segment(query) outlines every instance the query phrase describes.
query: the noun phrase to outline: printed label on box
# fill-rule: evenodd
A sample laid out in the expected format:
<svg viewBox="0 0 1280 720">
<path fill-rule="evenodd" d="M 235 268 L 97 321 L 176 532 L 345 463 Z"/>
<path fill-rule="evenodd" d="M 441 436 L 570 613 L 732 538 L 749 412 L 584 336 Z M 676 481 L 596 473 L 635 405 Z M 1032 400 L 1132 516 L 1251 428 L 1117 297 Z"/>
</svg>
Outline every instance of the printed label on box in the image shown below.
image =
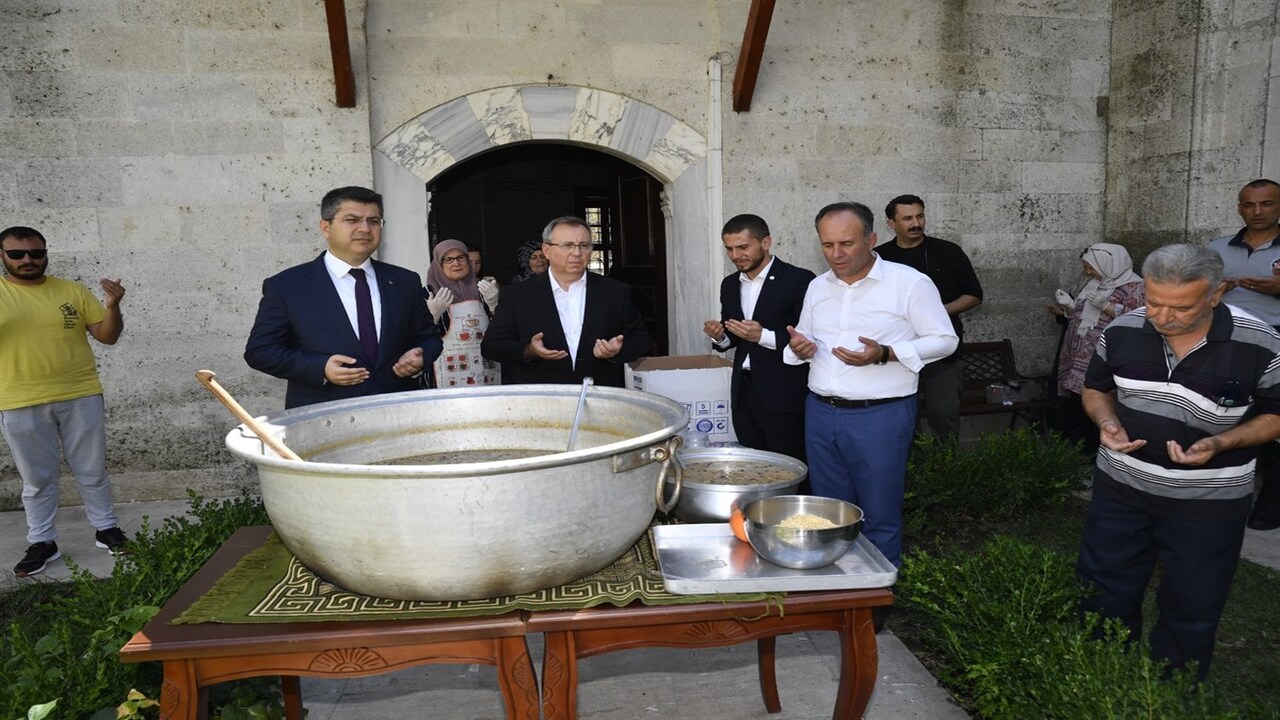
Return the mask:
<svg viewBox="0 0 1280 720">
<path fill-rule="evenodd" d="M 732 425 L 731 389 L 732 363 L 719 356 L 704 355 L 694 356 L 645 357 L 627 364 L 625 372 L 626 387 L 665 396 L 682 404 L 689 413 L 689 430 L 714 435 L 717 442 L 729 442 L 737 440 Z"/>
</svg>

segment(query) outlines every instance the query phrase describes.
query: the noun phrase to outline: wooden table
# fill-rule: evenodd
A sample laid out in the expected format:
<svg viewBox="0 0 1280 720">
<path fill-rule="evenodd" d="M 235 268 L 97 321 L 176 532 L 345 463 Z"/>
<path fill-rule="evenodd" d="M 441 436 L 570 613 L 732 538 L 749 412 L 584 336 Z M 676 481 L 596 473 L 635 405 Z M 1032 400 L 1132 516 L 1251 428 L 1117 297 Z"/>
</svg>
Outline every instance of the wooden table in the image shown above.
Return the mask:
<svg viewBox="0 0 1280 720">
<path fill-rule="evenodd" d="M 841 666 L 834 720 L 861 719 L 875 683 L 878 661 L 871 609 L 893 603 L 889 589 L 795 592 L 785 595 L 782 612 L 768 602 L 724 603 L 710 597 L 706 603 L 658 606 L 633 605 L 621 608 L 605 605 L 583 610 L 515 612 L 499 616 L 441 620 L 332 621 L 260 624 L 169 624 L 249 552 L 261 546 L 272 531 L 269 526 L 241 528 L 216 553 L 119 652 L 125 662 L 163 661 L 164 677 L 160 700 L 162 720 L 194 720 L 207 717 L 208 685 L 248 677 L 281 675 L 288 720 L 302 720 L 299 676 L 346 677 L 374 675 L 428 663 L 481 663 L 496 666 L 508 720 L 536 720 L 539 716 L 538 687 L 525 640 L 526 632 L 545 632 L 541 709 L 546 720 L 571 720 L 576 717 L 577 659 L 613 651 L 644 647 L 703 648 L 757 641 L 760 688 L 769 713 L 780 712 L 774 657 L 776 635 L 808 630 L 829 630 L 840 634 Z"/>
<path fill-rule="evenodd" d="M 164 677 L 160 700 L 161 720 L 194 720 L 207 717 L 208 685 L 247 677 L 280 675 L 284 686 L 286 718 L 302 720 L 299 676 L 334 677 L 370 676 L 428 663 L 486 664 L 495 666 L 509 720 L 536 720 L 538 716 L 538 688 L 525 641 L 525 613 L 509 613 L 501 616 L 443 620 L 316 622 L 257 624 L 219 624 L 169 625 L 169 621 L 186 609 L 242 558 L 265 541 L 271 530 L 270 526 L 241 528 L 165 605 L 158 614 L 120 650 L 124 662 L 164 661 Z"/>
<path fill-rule="evenodd" d="M 572 611 L 544 611 L 530 614 L 525 630 L 546 633 L 542 678 L 543 720 L 572 720 L 576 717 L 577 659 L 624 649 L 658 646 L 684 648 L 718 647 L 757 640 L 760 687 L 767 710 L 773 714 L 782 711 L 776 688 L 774 653 L 776 635 L 807 630 L 830 630 L 840 634 L 841 670 L 833 720 L 861 719 L 875 684 L 878 660 L 871 608 L 892 604 L 892 596 L 888 589 L 788 593 L 783 603 L 783 613 L 763 602 L 726 604 L 714 601 L 690 605 L 660 606 L 633 605 L 623 608 L 608 606 Z"/>
</svg>

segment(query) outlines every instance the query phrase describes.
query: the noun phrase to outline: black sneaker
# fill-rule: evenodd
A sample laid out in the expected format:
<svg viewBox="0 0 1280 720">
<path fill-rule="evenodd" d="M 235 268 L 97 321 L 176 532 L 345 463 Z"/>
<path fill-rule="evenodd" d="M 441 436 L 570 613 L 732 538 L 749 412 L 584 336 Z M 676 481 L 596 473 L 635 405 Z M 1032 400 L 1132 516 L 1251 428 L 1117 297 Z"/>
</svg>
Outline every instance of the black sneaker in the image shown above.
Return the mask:
<svg viewBox="0 0 1280 720">
<path fill-rule="evenodd" d="M 45 570 L 48 562 L 60 558 L 60 551 L 54 541 L 33 543 L 29 546 L 23 559 L 14 568 L 15 577 L 25 577 L 37 574 Z"/>
<path fill-rule="evenodd" d="M 128 548 L 129 540 L 125 534 L 117 527 L 97 531 L 95 535 L 95 543 L 97 547 L 107 549 L 111 555 L 116 556 L 124 554 Z"/>
</svg>

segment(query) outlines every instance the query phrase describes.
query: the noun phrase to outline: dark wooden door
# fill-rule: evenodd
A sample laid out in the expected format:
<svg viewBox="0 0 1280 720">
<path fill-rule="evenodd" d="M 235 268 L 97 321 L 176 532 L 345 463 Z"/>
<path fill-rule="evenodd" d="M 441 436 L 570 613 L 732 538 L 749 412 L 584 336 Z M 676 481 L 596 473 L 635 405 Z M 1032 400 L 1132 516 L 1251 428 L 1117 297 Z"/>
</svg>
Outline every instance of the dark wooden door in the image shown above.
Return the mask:
<svg viewBox="0 0 1280 720">
<path fill-rule="evenodd" d="M 667 290 L 665 260 L 665 227 L 660 198 L 663 185 L 642 171 L 636 170 L 618 176 L 618 203 L 610 275 L 632 286 L 634 299 L 654 341 L 653 355 L 667 355 L 669 344 Z"/>
</svg>

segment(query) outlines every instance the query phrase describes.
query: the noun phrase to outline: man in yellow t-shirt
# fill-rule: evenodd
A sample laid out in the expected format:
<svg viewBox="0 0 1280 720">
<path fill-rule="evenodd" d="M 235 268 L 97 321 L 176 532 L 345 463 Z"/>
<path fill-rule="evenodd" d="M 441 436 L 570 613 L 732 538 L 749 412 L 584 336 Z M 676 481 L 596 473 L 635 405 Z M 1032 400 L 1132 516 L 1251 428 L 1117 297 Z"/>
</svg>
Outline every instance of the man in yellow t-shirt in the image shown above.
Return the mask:
<svg viewBox="0 0 1280 720">
<path fill-rule="evenodd" d="M 7 275 L 0 284 L 0 421 L 0 427 L 23 482 L 22 498 L 27 521 L 29 546 L 24 557 L 13 570 L 20 578 L 42 572 L 49 562 L 60 557 L 55 522 L 59 496 L 59 457 L 64 454 L 76 478 L 90 523 L 96 529 L 95 544 L 116 556 L 124 552 L 129 541 L 119 526 L 105 465 L 105 419 L 102 389 L 86 333 L 104 344 L 115 344 L 124 327 L 119 303 L 126 292 L 118 280 L 101 279 L 105 305 L 82 284 L 46 275 L 48 263 L 45 237 L 30 227 L 13 227 L 0 231 L 0 255 Z"/>
</svg>

